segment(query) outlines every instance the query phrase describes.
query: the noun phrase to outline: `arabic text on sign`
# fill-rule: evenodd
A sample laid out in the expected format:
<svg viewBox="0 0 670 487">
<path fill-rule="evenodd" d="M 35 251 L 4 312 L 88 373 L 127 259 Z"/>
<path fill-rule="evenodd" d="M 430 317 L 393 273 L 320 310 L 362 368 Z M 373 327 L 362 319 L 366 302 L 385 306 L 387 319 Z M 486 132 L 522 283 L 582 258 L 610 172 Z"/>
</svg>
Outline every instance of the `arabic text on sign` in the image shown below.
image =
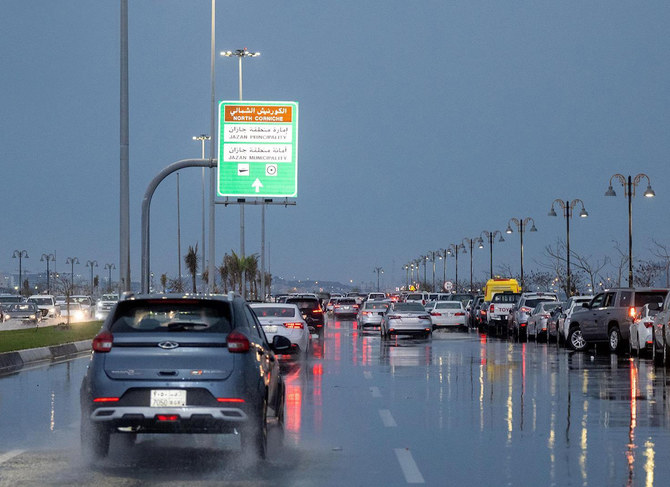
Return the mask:
<svg viewBox="0 0 670 487">
<path fill-rule="evenodd" d="M 231 105 L 227 105 L 225 108 L 224 122 L 275 122 L 292 123 L 292 106 L 281 106 Z"/>
</svg>

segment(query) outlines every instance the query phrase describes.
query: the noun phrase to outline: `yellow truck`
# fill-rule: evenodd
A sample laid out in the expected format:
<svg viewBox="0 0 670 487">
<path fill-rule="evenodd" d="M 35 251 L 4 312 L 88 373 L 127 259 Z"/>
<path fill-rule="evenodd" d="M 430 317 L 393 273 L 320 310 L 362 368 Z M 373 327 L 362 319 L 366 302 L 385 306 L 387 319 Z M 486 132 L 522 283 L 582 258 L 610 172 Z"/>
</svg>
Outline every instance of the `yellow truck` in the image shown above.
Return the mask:
<svg viewBox="0 0 670 487">
<path fill-rule="evenodd" d="M 508 292 L 515 293 L 520 293 L 521 291 L 520 287 L 516 279 L 497 278 L 488 280 L 484 288 L 484 302 L 491 302 L 492 297 L 496 293 Z"/>
</svg>

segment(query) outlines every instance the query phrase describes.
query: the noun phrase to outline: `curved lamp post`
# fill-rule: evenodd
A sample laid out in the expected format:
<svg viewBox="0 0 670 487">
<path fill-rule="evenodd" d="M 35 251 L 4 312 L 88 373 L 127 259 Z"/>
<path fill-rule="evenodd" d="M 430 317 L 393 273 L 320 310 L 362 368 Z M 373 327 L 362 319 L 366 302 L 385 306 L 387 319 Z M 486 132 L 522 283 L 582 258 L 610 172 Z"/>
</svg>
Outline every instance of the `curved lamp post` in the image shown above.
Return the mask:
<svg viewBox="0 0 670 487">
<path fill-rule="evenodd" d="M 455 275 L 454 292 L 458 292 L 458 257 L 459 251 L 465 252 L 465 247 L 462 242 L 460 245 L 456 244 L 450 244 L 447 248 L 447 254 L 455 256 Z"/>
<path fill-rule="evenodd" d="M 86 266 L 91 268 L 90 269 L 90 285 L 91 295 L 93 295 L 93 267 L 98 267 L 98 263 L 97 260 L 89 260 L 86 262 Z"/>
<path fill-rule="evenodd" d="M 469 238 L 465 237 L 461 245 L 462 247 L 466 241 L 470 249 L 470 287 L 469 291 L 472 292 L 473 290 L 473 251 L 475 243 L 478 243 L 479 248 L 483 248 L 483 243 L 481 237 Z M 462 252 L 466 253 L 465 247 Z"/>
<path fill-rule="evenodd" d="M 22 295 L 23 288 L 22 275 L 22 259 L 25 258 L 29 258 L 28 254 L 26 250 L 14 250 L 12 257 L 13 258 L 19 258 L 19 295 Z"/>
<path fill-rule="evenodd" d="M 46 261 L 47 284 L 47 294 L 51 295 L 50 286 L 50 269 L 49 262 L 55 262 L 55 255 L 50 253 L 43 253 L 41 256 L 40 261 L 43 261 L 42 262 Z"/>
<path fill-rule="evenodd" d="M 437 257 L 441 260 L 443 260 L 443 277 L 442 284 L 441 288 L 446 282 L 446 277 L 447 259 L 447 255 L 451 252 L 446 249 L 440 249 L 436 252 L 442 254 Z"/>
<path fill-rule="evenodd" d="M 612 180 L 616 179 L 621 183 L 624 188 L 624 195 L 628 200 L 628 243 L 629 253 L 628 258 L 629 266 L 628 287 L 633 287 L 632 232 L 632 199 L 635 195 L 635 188 L 642 178 L 646 178 L 648 184 L 643 196 L 650 198 L 655 196 L 655 193 L 651 187 L 649 176 L 643 173 L 638 174 L 633 178 L 630 174 L 627 178 L 618 173 L 611 176 L 608 189 L 604 196 L 617 196 L 612 186 Z"/>
<path fill-rule="evenodd" d="M 490 249 L 490 279 L 493 279 L 494 276 L 493 271 L 493 245 L 495 237 L 499 236 L 498 242 L 503 242 L 505 241 L 502 235 L 502 233 L 498 230 L 491 232 L 484 230 L 480 235 L 480 242 L 483 236 L 488 240 Z"/>
<path fill-rule="evenodd" d="M 111 273 L 112 269 L 115 269 L 115 264 L 113 263 L 107 263 L 104 265 L 104 269 L 109 271 L 108 278 L 108 292 L 112 291 L 111 290 Z"/>
<path fill-rule="evenodd" d="M 74 291 L 74 285 L 73 281 L 74 273 L 74 266 L 75 264 L 79 264 L 79 261 L 77 257 L 68 257 L 66 260 L 66 265 L 71 263 L 71 293 L 75 292 Z"/>
<path fill-rule="evenodd" d="M 563 211 L 563 215 L 566 221 L 566 240 L 567 256 L 566 254 L 567 272 L 566 280 L 567 288 L 567 297 L 572 296 L 570 257 L 570 220 L 573 215 L 573 211 L 577 204 L 581 204 L 582 209 L 578 215 L 582 218 L 587 218 L 588 214 L 581 199 L 573 199 L 572 201 L 557 199 L 552 202 L 551 209 L 547 216 L 557 217 L 557 215 L 554 209 L 554 204 L 557 204 Z"/>
<path fill-rule="evenodd" d="M 512 223 L 516 226 L 517 230 L 520 235 L 520 272 L 521 286 L 522 290 L 525 290 L 523 263 L 524 250 L 523 243 L 523 235 L 528 224 L 532 222 L 532 227 L 528 230 L 531 232 L 536 232 L 537 230 L 533 218 L 529 217 L 523 219 L 511 218 L 508 223 L 508 227 L 505 232 L 509 234 L 513 233 Z"/>
</svg>

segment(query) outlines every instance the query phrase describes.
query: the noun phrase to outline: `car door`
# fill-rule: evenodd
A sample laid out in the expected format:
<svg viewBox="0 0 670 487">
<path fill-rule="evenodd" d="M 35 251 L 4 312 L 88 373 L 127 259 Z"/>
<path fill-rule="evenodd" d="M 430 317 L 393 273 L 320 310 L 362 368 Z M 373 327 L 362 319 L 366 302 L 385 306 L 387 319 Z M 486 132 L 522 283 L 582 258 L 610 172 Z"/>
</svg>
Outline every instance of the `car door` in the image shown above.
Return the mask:
<svg viewBox="0 0 670 487">
<path fill-rule="evenodd" d="M 598 293 L 592 300 L 589 305 L 589 309 L 585 308 L 573 311 L 573 315 L 570 321 L 579 323 L 583 335 L 586 340 L 593 339 L 597 333 L 597 329 L 596 316 L 600 309 L 602 308 L 605 297 L 605 293 Z"/>
</svg>

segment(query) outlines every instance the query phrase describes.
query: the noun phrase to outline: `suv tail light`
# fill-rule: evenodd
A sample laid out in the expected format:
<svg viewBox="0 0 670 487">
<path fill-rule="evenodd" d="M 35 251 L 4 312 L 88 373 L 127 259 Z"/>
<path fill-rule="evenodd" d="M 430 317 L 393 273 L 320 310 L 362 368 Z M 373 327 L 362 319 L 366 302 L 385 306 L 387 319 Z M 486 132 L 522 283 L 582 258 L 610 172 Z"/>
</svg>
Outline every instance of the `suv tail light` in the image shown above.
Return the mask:
<svg viewBox="0 0 670 487">
<path fill-rule="evenodd" d="M 648 328 L 653 328 L 653 322 L 649 321 L 645 321 L 647 322 L 644 322 L 645 327 Z"/>
<path fill-rule="evenodd" d="M 250 347 L 250 343 L 247 337 L 238 331 L 234 331 L 228 334 L 227 341 L 227 347 L 230 353 L 244 353 L 249 351 Z"/>
<path fill-rule="evenodd" d="M 323 313 L 323 311 L 321 307 L 319 305 L 319 307 L 313 310 L 312 312 L 315 313 Z"/>
<path fill-rule="evenodd" d="M 490 313 L 493 313 L 494 311 L 494 306 L 495 305 L 491 304 L 489 310 Z"/>
<path fill-rule="evenodd" d="M 529 313 L 533 310 L 531 308 L 523 306 L 523 307 L 520 308 L 520 312 L 525 313 Z"/>
<path fill-rule="evenodd" d="M 111 351 L 113 343 L 113 335 L 108 331 L 102 331 L 93 339 L 92 344 L 92 348 L 95 352 L 102 353 L 106 353 Z"/>
<path fill-rule="evenodd" d="M 287 323 L 283 323 L 286 328 L 293 329 L 303 329 L 303 324 L 299 322 L 291 322 Z"/>
<path fill-rule="evenodd" d="M 631 306 L 629 309 L 629 315 L 631 318 L 635 318 L 637 314 L 636 309 L 634 306 Z"/>
<path fill-rule="evenodd" d="M 437 312 L 431 312 L 430 315 L 433 316 L 441 316 L 441 313 Z"/>
</svg>

